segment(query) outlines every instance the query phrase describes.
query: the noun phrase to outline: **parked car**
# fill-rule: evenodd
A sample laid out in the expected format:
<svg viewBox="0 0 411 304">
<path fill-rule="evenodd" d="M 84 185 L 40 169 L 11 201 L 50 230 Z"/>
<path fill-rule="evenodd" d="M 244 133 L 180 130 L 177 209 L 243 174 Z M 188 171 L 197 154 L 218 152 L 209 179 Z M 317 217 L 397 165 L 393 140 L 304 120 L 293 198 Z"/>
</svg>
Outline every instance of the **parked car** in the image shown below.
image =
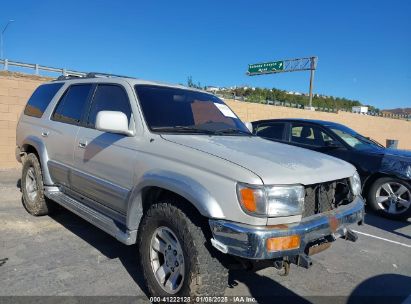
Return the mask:
<svg viewBox="0 0 411 304">
<path fill-rule="evenodd" d="M 352 165 L 329 156 L 295 147 L 270 142 L 253 135 L 233 112 L 217 97 L 199 90 L 124 77 L 90 75 L 81 78 L 67 77 L 40 86 L 31 96 L 17 126 L 17 159 L 23 163 L 21 184 L 24 206 L 29 213 L 36 216 L 48 214 L 56 202 L 128 245 L 136 243 L 142 272 L 150 294 L 154 296 L 222 295 L 227 285 L 228 274 L 226 266 L 233 263 L 253 265 L 255 261 L 266 261 L 271 266 L 289 269 L 290 262 L 307 268 L 313 263 L 308 255 L 325 249 L 339 237 L 353 241 L 357 238 L 348 226 L 363 222 L 363 200 L 360 194 L 360 183 L 358 174 Z"/>
<path fill-rule="evenodd" d="M 363 192 L 366 202 L 372 210 L 388 218 L 395 219 L 406 219 L 411 217 L 411 151 L 386 148 L 376 141 L 366 137 L 343 125 L 329 121 L 298 119 L 272 119 L 256 121 L 252 123 L 254 133 L 264 138 L 279 142 L 301 147 L 320 152 L 348 161 L 356 167 L 361 177 Z"/>
</svg>

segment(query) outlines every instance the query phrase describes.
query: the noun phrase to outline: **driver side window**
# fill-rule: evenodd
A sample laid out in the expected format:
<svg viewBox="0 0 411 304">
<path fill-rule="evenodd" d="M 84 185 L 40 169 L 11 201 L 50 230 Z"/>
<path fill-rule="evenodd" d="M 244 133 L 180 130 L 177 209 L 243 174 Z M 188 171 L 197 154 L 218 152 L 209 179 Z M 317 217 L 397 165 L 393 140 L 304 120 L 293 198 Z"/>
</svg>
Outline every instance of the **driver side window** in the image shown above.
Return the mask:
<svg viewBox="0 0 411 304">
<path fill-rule="evenodd" d="M 87 122 L 87 126 L 94 129 L 97 114 L 101 111 L 118 111 L 123 112 L 127 117 L 130 124 L 131 108 L 129 100 L 126 91 L 122 87 L 118 85 L 106 84 L 99 84 L 94 95 L 92 103 Z"/>
</svg>

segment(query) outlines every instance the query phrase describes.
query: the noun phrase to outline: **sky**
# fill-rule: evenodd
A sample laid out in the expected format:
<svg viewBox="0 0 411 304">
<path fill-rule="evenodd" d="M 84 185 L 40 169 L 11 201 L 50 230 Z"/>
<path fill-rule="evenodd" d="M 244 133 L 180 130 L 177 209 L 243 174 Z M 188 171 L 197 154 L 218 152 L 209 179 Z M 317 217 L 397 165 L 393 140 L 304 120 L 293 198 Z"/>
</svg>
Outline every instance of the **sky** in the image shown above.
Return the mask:
<svg viewBox="0 0 411 304">
<path fill-rule="evenodd" d="M 319 59 L 314 81 L 314 93 L 343 97 L 360 101 L 364 104 L 370 104 L 382 109 L 411 106 L 411 1 L 405 0 L 373 1 L 343 0 L 295 1 L 245 0 L 149 1 L 46 1 L 2 0 L 0 15 L 0 29 L 11 19 L 15 20 L 4 33 L 4 57 L 12 60 L 83 71 L 94 71 L 128 75 L 145 79 L 186 84 L 188 75 L 203 85 L 227 86 L 244 85 L 281 89 L 308 93 L 310 72 L 294 72 L 250 77 L 245 74 L 248 64 L 317 55 Z"/>
</svg>

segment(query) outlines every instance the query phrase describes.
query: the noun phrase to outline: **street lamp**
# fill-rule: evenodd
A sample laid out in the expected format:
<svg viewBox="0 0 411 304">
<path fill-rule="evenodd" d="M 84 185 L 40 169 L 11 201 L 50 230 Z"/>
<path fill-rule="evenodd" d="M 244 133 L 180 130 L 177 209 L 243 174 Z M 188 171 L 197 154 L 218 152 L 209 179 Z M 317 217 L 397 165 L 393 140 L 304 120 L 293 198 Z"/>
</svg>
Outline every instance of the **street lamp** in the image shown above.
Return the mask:
<svg viewBox="0 0 411 304">
<path fill-rule="evenodd" d="M 3 59 L 3 36 L 10 23 L 14 22 L 14 20 L 9 20 L 8 22 L 3 29 L 0 35 L 0 58 Z"/>
</svg>

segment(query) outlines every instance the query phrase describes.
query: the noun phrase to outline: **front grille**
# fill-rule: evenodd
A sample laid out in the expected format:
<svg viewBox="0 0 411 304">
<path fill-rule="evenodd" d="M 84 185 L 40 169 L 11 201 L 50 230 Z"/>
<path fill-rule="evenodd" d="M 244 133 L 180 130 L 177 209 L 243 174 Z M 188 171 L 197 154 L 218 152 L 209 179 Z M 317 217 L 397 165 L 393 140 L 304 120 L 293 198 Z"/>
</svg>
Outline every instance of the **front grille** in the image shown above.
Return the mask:
<svg viewBox="0 0 411 304">
<path fill-rule="evenodd" d="M 306 217 L 332 210 L 336 208 L 341 205 L 347 204 L 352 201 L 352 195 L 350 189 L 349 179 L 341 179 L 339 180 L 305 186 L 305 199 L 303 217 Z"/>
</svg>

